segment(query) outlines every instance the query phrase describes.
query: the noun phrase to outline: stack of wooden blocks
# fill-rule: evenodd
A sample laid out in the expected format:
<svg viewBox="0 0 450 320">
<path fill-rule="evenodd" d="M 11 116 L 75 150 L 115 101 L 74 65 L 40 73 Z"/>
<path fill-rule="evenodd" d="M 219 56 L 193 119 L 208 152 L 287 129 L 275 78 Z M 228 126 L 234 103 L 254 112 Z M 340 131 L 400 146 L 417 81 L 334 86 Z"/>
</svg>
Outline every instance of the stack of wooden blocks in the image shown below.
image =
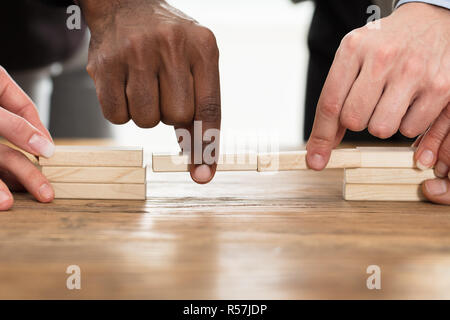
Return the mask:
<svg viewBox="0 0 450 320">
<path fill-rule="evenodd" d="M 426 200 L 421 190 L 421 184 L 426 180 L 436 178 L 433 169 L 423 170 L 418 169 L 414 160 L 414 150 L 410 148 L 358 148 L 361 156 L 361 165 L 356 168 L 345 168 L 343 195 L 345 200 L 354 201 L 422 201 Z"/>
<path fill-rule="evenodd" d="M 43 173 L 53 186 L 55 193 L 55 199 L 100 199 L 146 200 L 146 169 L 143 165 L 143 148 L 88 147 L 68 147 L 57 147 L 54 156 L 49 159 L 39 158 L 39 164 Z"/>
</svg>

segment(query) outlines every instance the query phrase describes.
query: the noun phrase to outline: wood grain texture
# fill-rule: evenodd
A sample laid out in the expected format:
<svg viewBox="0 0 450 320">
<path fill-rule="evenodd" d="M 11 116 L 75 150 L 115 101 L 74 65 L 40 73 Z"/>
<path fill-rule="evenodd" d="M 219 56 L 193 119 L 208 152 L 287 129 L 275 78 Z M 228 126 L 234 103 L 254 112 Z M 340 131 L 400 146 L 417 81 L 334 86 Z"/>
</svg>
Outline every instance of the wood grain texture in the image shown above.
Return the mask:
<svg viewBox="0 0 450 320">
<path fill-rule="evenodd" d="M 146 183 L 136 184 L 123 184 L 77 183 L 51 183 L 55 192 L 55 199 L 87 199 L 110 200 L 145 200 L 146 196 Z"/>
<path fill-rule="evenodd" d="M 217 167 L 217 171 L 257 171 L 257 155 L 253 153 L 249 153 L 247 154 L 220 154 Z M 154 154 L 152 156 L 152 168 L 154 172 L 188 172 L 189 157 L 185 155 L 176 155 Z"/>
<path fill-rule="evenodd" d="M 147 201 L 77 200 L 57 200 L 51 204 L 39 204 L 28 195 L 15 194 L 15 204 L 11 212 L 0 213 L 0 284 L 0 298 L 47 299 L 245 299 L 367 299 L 450 298 L 448 271 L 450 267 L 450 217 L 448 207 L 424 203 L 346 202 L 342 200 L 343 170 L 329 170 L 325 172 L 304 171 L 263 174 L 249 172 L 219 173 L 211 184 L 205 187 L 192 183 L 188 174 L 151 174 Z M 66 267 L 79 264 L 82 274 L 82 290 L 66 290 Z M 382 290 L 368 290 L 366 268 L 374 263 L 382 268 Z"/>
<path fill-rule="evenodd" d="M 148 201 L 108 200 L 57 200 L 50 204 L 37 203 L 30 195 L 14 193 L 15 203 L 12 210 L 0 213 L 0 299 L 390 299 L 450 299 L 450 220 L 449 207 L 422 202 L 347 202 L 342 199 L 343 170 L 330 170 L 323 172 L 301 171 L 262 174 L 255 172 L 219 172 L 208 186 L 194 184 L 187 173 L 166 174 L 149 172 Z M 82 290 L 66 290 L 66 267 L 79 264 L 82 274 Z M 367 290 L 367 267 L 375 264 L 382 268 L 382 290 Z"/>
<path fill-rule="evenodd" d="M 125 147 L 120 147 L 84 146 L 80 147 L 74 146 L 57 146 L 55 153 L 49 160 L 40 156 L 39 161 L 40 166 L 82 166 L 121 167 L 143 167 L 143 148 Z"/>
<path fill-rule="evenodd" d="M 76 183 L 116 183 L 141 184 L 146 182 L 146 168 L 132 167 L 53 167 L 45 166 L 40 168 L 44 176 L 51 182 Z"/>
<path fill-rule="evenodd" d="M 415 149 L 408 147 L 360 147 L 356 148 L 361 152 L 361 167 L 366 168 L 417 168 L 414 160 L 414 153 Z"/>
<path fill-rule="evenodd" d="M 344 199 L 348 201 L 420 201 L 424 201 L 426 200 L 421 190 L 421 185 L 402 184 L 404 185 L 398 184 L 397 185 L 391 184 L 350 184 L 346 183 L 344 186 L 343 195 Z"/>
<path fill-rule="evenodd" d="M 309 169 L 306 162 L 306 150 L 302 151 L 286 152 L 265 154 L 258 155 L 258 171 L 262 172 L 271 171 L 280 171 L 303 170 Z M 343 168 L 350 168 L 359 167 L 361 164 L 360 153 L 355 149 L 340 149 L 336 150 L 333 150 L 327 167 L 328 169 Z"/>
<path fill-rule="evenodd" d="M 436 177 L 432 169 L 423 171 L 418 169 L 398 168 L 356 168 L 354 169 L 345 169 L 345 183 L 368 184 L 422 184 L 425 180 L 437 178 Z"/>
</svg>

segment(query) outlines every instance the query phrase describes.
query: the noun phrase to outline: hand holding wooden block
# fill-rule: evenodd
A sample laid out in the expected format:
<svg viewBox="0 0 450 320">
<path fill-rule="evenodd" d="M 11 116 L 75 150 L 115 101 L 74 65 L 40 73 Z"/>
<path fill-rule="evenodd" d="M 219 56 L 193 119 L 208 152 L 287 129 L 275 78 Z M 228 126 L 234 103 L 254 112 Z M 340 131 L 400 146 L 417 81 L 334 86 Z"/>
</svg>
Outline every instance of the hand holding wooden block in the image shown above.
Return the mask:
<svg viewBox="0 0 450 320">
<path fill-rule="evenodd" d="M 309 170 L 306 160 L 307 153 L 305 149 L 304 151 L 287 152 L 267 154 L 260 154 L 258 157 L 258 171 L 262 172 L 269 171 L 281 171 L 304 170 Z M 360 154 L 358 150 L 354 149 L 341 149 L 337 150 L 333 150 L 328 164 L 326 168 L 330 169 L 339 168 L 349 168 L 358 167 L 361 165 Z"/>
</svg>

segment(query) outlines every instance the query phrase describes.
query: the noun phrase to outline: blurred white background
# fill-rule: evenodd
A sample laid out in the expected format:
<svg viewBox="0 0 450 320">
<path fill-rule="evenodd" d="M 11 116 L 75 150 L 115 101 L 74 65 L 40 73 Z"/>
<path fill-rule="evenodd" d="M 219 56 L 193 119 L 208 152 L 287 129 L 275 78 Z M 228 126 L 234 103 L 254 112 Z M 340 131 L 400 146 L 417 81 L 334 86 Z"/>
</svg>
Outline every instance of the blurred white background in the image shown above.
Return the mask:
<svg viewBox="0 0 450 320">
<path fill-rule="evenodd" d="M 302 144 L 303 108 L 308 55 L 307 44 L 307 34 L 313 10 L 313 3 L 309 1 L 296 5 L 287 0 L 277 1 L 267 0 L 169 0 L 170 3 L 212 30 L 216 35 L 221 54 L 222 116 L 222 151 L 233 152 L 239 139 L 247 139 L 258 135 L 279 137 L 280 149 L 293 149 Z M 122 126 L 114 126 L 114 136 L 122 145 L 142 145 L 154 152 L 177 152 L 178 148 L 173 129 L 162 124 L 151 130 L 139 129 L 131 122 Z"/>
</svg>

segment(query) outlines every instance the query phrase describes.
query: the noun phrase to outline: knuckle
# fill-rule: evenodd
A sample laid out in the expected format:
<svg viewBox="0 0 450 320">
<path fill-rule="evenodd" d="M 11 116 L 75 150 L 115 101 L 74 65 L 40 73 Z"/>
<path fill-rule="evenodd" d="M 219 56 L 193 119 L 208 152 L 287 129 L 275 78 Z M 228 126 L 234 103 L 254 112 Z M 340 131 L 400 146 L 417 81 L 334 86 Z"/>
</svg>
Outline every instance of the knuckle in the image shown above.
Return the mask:
<svg viewBox="0 0 450 320">
<path fill-rule="evenodd" d="M 104 118 L 114 124 L 119 125 L 127 123 L 129 119 L 128 113 L 124 112 L 121 111 L 122 106 L 121 106 L 116 102 L 111 99 L 109 95 L 99 95 L 99 100 L 102 107 L 102 110 Z"/>
<path fill-rule="evenodd" d="M 103 110 L 103 112 L 105 119 L 106 119 L 113 124 L 118 125 L 122 125 L 128 123 L 128 122 L 130 119 L 128 115 L 125 115 L 117 114 Z"/>
<path fill-rule="evenodd" d="M 213 32 L 209 29 L 204 27 L 200 27 L 197 31 L 197 44 L 199 48 L 201 53 L 208 59 L 211 60 L 218 60 L 219 56 L 219 51 L 216 38 Z"/>
<path fill-rule="evenodd" d="M 431 130 L 428 131 L 425 136 L 426 140 L 431 144 L 436 145 L 440 145 L 444 138 L 447 133 L 447 128 L 442 127 L 434 125 L 433 125 L 431 129 Z"/>
<path fill-rule="evenodd" d="M 340 116 L 341 110 L 341 106 L 339 103 L 332 101 L 324 101 L 322 105 L 321 103 L 320 113 L 321 112 L 328 118 L 337 118 Z"/>
<path fill-rule="evenodd" d="M 310 148 L 313 146 L 318 149 L 326 149 L 330 147 L 334 142 L 334 137 L 331 137 L 333 138 L 319 136 L 312 134 L 308 142 L 307 146 Z"/>
<path fill-rule="evenodd" d="M 358 49 L 361 44 L 362 36 L 362 30 L 358 29 L 356 29 L 346 34 L 342 40 L 339 48 L 345 52 L 353 52 Z"/>
<path fill-rule="evenodd" d="M 24 174 L 26 182 L 27 181 L 32 181 L 36 186 L 40 186 L 44 183 L 48 181 L 47 180 L 41 172 L 34 166 L 29 166 L 28 170 Z"/>
<path fill-rule="evenodd" d="M 19 152 L 9 147 L 5 146 L 4 147 L 0 149 L 0 151 L 2 155 L 3 160 L 7 162 L 8 163 L 12 163 L 17 162 L 20 158 L 22 154 Z"/>
<path fill-rule="evenodd" d="M 385 125 L 378 124 L 374 124 L 370 123 L 368 129 L 370 134 L 381 139 L 386 139 L 392 136 L 395 132 L 392 128 Z"/>
<path fill-rule="evenodd" d="M 354 131 L 358 132 L 361 131 L 365 129 L 366 125 L 362 117 L 358 112 L 352 111 L 353 112 L 348 112 L 344 113 L 344 111 L 341 115 L 340 121 L 342 125 L 346 128 L 351 129 L 349 130 Z"/>
<path fill-rule="evenodd" d="M 126 50 L 134 50 L 142 44 L 143 38 L 142 34 L 138 32 L 139 33 L 132 33 L 128 34 L 123 43 L 123 48 Z"/>
<path fill-rule="evenodd" d="M 403 74 L 409 78 L 418 78 L 424 75 L 425 67 L 423 61 L 424 60 L 417 57 L 412 57 L 407 60 L 404 65 L 403 70 Z"/>
<path fill-rule="evenodd" d="M 0 79 L 1 79 L 6 76 L 7 76 L 8 73 L 7 73 L 6 69 L 2 66 L 0 64 Z"/>
<path fill-rule="evenodd" d="M 431 82 L 431 89 L 434 93 L 435 94 L 439 96 L 444 96 L 449 94 L 450 90 L 450 82 L 448 78 L 442 75 L 437 75 L 439 76 L 434 77 L 432 81 Z"/>
<path fill-rule="evenodd" d="M 395 57 L 397 53 L 395 47 L 391 46 L 382 46 L 375 49 L 374 50 L 373 62 L 372 67 L 372 74 L 375 79 L 377 79 L 385 74 L 388 69 L 388 66 L 393 63 Z"/>
<path fill-rule="evenodd" d="M 12 117 L 11 117 L 9 121 L 10 127 L 10 133 L 15 136 L 23 136 L 24 132 L 28 129 L 28 125 L 26 121 L 23 118 L 16 116 Z"/>
<path fill-rule="evenodd" d="M 409 138 L 413 138 L 418 136 L 421 132 L 420 133 L 420 128 L 412 126 L 408 124 L 404 124 L 402 123 L 399 129 L 400 133 L 404 136 Z"/>
<path fill-rule="evenodd" d="M 139 111 L 139 115 L 133 115 L 132 118 L 133 122 L 140 128 L 152 128 L 156 127 L 159 123 L 160 122 L 160 118 L 158 114 L 151 113 L 145 114 Z"/>
<path fill-rule="evenodd" d="M 86 67 L 86 71 L 91 77 L 92 78 L 93 78 L 95 70 L 94 64 L 89 62 Z"/>
<path fill-rule="evenodd" d="M 97 67 L 102 70 L 107 70 L 111 67 L 110 66 L 114 65 L 117 59 L 117 54 L 111 52 L 111 53 L 100 52 L 96 57 L 96 59 Z"/>
<path fill-rule="evenodd" d="M 160 43 L 164 44 L 168 49 L 178 48 L 184 45 L 186 37 L 184 28 L 178 24 L 172 23 L 162 23 L 158 25 L 156 32 L 157 36 Z"/>
<path fill-rule="evenodd" d="M 146 36 L 142 33 L 136 33 L 130 34 L 123 40 L 123 44 L 120 51 L 121 56 L 125 57 L 129 60 L 131 59 L 135 65 L 139 66 L 145 64 L 147 51 L 144 47 L 146 44 Z"/>
<path fill-rule="evenodd" d="M 193 118 L 194 116 L 194 112 L 192 111 L 183 110 L 182 112 L 178 111 L 179 112 L 172 112 L 168 115 L 164 115 L 164 117 L 163 122 L 168 125 L 184 125 L 192 123 Z"/>
<path fill-rule="evenodd" d="M 147 129 L 156 127 L 159 124 L 160 120 L 158 119 L 149 119 L 135 118 L 137 119 L 133 119 L 134 123 L 140 128 Z"/>
<path fill-rule="evenodd" d="M 397 54 L 397 50 L 395 46 L 393 45 L 383 45 L 385 46 L 380 46 L 376 48 L 374 54 L 374 58 L 376 62 L 383 65 L 387 65 L 388 63 L 392 62 Z"/>
<path fill-rule="evenodd" d="M 217 122 L 221 120 L 221 107 L 220 103 L 218 103 L 216 99 L 212 97 L 207 97 L 209 98 L 204 98 L 200 101 L 199 101 L 196 112 L 196 118 L 202 120 L 209 122 Z"/>
</svg>

